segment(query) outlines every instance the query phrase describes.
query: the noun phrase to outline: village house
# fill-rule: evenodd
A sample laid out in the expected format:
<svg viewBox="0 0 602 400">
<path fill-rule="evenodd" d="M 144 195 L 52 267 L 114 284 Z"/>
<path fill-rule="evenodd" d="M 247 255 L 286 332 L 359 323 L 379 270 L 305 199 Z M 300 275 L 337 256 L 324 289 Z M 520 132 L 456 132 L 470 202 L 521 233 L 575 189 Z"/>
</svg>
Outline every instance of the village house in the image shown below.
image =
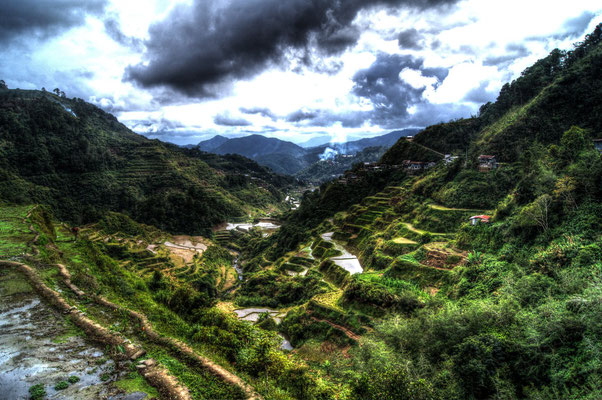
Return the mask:
<svg viewBox="0 0 602 400">
<path fill-rule="evenodd" d="M 478 159 L 479 167 L 479 171 L 482 172 L 487 172 L 492 170 L 498 168 L 498 164 L 495 156 L 491 155 L 480 155 Z"/>
<path fill-rule="evenodd" d="M 423 169 L 424 163 L 420 161 L 418 161 L 404 160 L 402 163 L 403 167 L 410 172 L 414 172 L 419 171 Z"/>
<path fill-rule="evenodd" d="M 383 168 L 381 166 L 375 163 L 364 162 L 363 167 L 365 170 L 369 170 L 376 171 L 380 170 Z"/>
<path fill-rule="evenodd" d="M 450 154 L 445 154 L 444 159 L 445 160 L 443 160 L 446 165 L 450 164 L 454 161 L 460 157 L 456 156 L 453 156 Z"/>
<path fill-rule="evenodd" d="M 594 146 L 600 153 L 602 153 L 602 139 L 595 139 L 593 140 Z"/>
<path fill-rule="evenodd" d="M 471 223 L 471 225 L 476 225 L 480 223 L 489 223 L 491 217 L 487 215 L 476 215 L 478 216 L 473 216 L 469 219 Z"/>
</svg>

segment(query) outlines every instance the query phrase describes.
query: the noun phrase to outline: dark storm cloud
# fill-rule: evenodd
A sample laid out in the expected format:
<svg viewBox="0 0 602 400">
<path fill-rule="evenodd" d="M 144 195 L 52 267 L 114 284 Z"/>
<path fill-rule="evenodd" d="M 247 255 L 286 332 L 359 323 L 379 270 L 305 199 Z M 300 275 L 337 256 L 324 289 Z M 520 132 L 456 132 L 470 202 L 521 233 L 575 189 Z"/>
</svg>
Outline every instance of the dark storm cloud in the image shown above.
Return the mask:
<svg viewBox="0 0 602 400">
<path fill-rule="evenodd" d="M 336 124 L 340 124 L 346 128 L 356 128 L 361 126 L 370 119 L 371 112 L 340 112 L 329 110 L 299 110 L 288 115 L 285 121 L 293 123 L 298 126 L 313 127 L 330 127 Z"/>
<path fill-rule="evenodd" d="M 423 48 L 422 42 L 423 38 L 421 34 L 414 28 L 402 31 L 398 36 L 398 42 L 400 47 L 404 49 L 408 49 L 419 50 Z"/>
<path fill-rule="evenodd" d="M 375 62 L 368 68 L 357 72 L 353 79 L 354 83 L 353 93 L 358 96 L 366 98 L 372 102 L 374 109 L 371 119 L 373 123 L 385 126 L 394 125 L 408 116 L 408 108 L 423 102 L 422 94 L 426 88 L 415 88 L 406 82 L 402 81 L 399 76 L 400 72 L 406 68 L 420 71 L 423 76 L 430 77 L 436 77 L 440 84 L 447 75 L 448 70 L 440 68 L 427 69 L 423 67 L 423 61 L 407 55 L 396 55 L 380 54 Z"/>
<path fill-rule="evenodd" d="M 315 119 L 317 117 L 317 113 L 313 111 L 302 110 L 298 110 L 290 114 L 286 117 L 286 121 L 289 122 L 298 122 Z"/>
<path fill-rule="evenodd" d="M 143 42 L 141 39 L 128 36 L 124 34 L 118 21 L 114 18 L 107 18 L 104 22 L 105 31 L 113 40 L 122 45 L 130 48 L 137 51 L 142 51 L 143 47 Z"/>
<path fill-rule="evenodd" d="M 242 107 L 238 109 L 242 112 L 242 113 L 252 115 L 260 115 L 264 117 L 269 118 L 273 120 L 276 120 L 277 118 L 273 112 L 267 108 L 257 107 L 248 108 Z"/>
<path fill-rule="evenodd" d="M 87 15 L 102 15 L 106 4 L 106 0 L 4 0 L 1 5 L 0 18 L 0 42 L 7 42 L 19 36 L 32 34 L 37 37 L 42 38 L 57 34 L 70 28 L 83 24 Z"/>
<path fill-rule="evenodd" d="M 336 53 L 357 42 L 360 33 L 351 24 L 360 10 L 378 7 L 412 7 L 418 9 L 434 8 L 454 3 L 458 0 L 288 0 L 236 0 L 216 2 L 212 0 L 195 0 L 191 6 L 182 5 L 173 10 L 167 19 L 152 26 L 149 31 L 150 38 L 146 44 L 147 50 L 145 56 L 147 63 L 129 66 L 124 77 L 145 87 L 168 86 L 188 94 L 207 96 L 213 94 L 210 85 L 235 79 L 249 77 L 265 68 L 269 63 L 281 61 L 291 54 L 290 50 L 295 50 L 302 61 L 305 57 L 303 53 L 317 51 L 326 54 Z"/>
<path fill-rule="evenodd" d="M 408 68 L 419 71 L 424 77 L 436 77 L 438 86 L 448 76 L 448 70 L 444 68 L 424 68 L 423 60 L 407 55 L 397 55 L 379 54 L 377 59 L 369 68 L 358 71 L 353 78 L 354 83 L 353 94 L 370 100 L 374 110 L 342 113 L 330 110 L 314 110 L 302 109 L 288 115 L 286 120 L 300 126 L 311 126 L 328 127 L 339 124 L 347 128 L 357 128 L 368 122 L 386 128 L 395 128 L 413 125 L 427 121 L 432 122 L 438 122 L 439 118 L 446 119 L 469 115 L 470 111 L 466 112 L 467 107 L 457 107 L 448 105 L 432 106 L 421 97 L 426 88 L 415 88 L 400 79 L 399 75 L 403 69 Z M 426 109 L 430 112 L 438 109 L 440 113 L 430 114 L 420 111 Z M 414 106 L 418 111 L 412 114 L 407 111 Z"/>
<path fill-rule="evenodd" d="M 245 126 L 251 126 L 252 124 L 248 121 L 242 118 L 234 117 L 227 113 L 219 114 L 214 117 L 214 123 L 217 125 L 230 127 Z"/>
</svg>

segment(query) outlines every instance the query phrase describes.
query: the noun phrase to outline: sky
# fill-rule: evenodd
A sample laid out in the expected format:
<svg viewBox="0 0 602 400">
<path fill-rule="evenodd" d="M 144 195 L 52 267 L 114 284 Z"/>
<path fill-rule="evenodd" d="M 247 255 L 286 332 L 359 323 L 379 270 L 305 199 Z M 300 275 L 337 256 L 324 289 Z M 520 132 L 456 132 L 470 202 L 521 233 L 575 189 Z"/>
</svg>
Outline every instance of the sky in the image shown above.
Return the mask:
<svg viewBox="0 0 602 400">
<path fill-rule="evenodd" d="M 218 134 L 231 137 L 261 134 L 301 144 L 315 138 L 327 137 L 334 142 L 378 135 L 403 128 L 417 128 L 477 114 L 481 104 L 495 100 L 502 85 L 518 77 L 522 71 L 555 48 L 568 50 L 602 21 L 602 5 L 599 0 L 510 0 L 502 1 L 478 0 L 56 0 L 4 0 L 0 16 L 0 76 L 10 88 L 64 90 L 68 97 L 80 97 L 117 116 L 121 122 L 140 134 L 179 144 L 194 144 Z"/>
</svg>

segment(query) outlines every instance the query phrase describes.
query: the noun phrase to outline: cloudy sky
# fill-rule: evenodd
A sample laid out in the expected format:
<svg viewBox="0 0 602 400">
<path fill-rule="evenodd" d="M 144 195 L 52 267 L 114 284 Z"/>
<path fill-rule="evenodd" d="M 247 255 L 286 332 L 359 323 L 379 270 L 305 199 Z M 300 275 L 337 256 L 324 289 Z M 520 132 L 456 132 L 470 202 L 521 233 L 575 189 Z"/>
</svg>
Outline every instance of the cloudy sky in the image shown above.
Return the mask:
<svg viewBox="0 0 602 400">
<path fill-rule="evenodd" d="M 12 88 L 61 88 L 70 97 L 81 97 L 112 113 L 132 129 L 147 136 L 181 144 L 194 143 L 215 135 L 240 136 L 256 133 L 301 143 L 315 137 L 329 136 L 335 140 L 377 135 L 396 129 L 419 127 L 476 114 L 480 105 L 495 99 L 502 84 L 519 76 L 521 71 L 555 48 L 568 49 L 602 21 L 602 6 L 599 0 L 510 0 L 502 1 L 479 0 L 55 0 L 4 0 L 0 16 L 0 77 Z"/>
</svg>

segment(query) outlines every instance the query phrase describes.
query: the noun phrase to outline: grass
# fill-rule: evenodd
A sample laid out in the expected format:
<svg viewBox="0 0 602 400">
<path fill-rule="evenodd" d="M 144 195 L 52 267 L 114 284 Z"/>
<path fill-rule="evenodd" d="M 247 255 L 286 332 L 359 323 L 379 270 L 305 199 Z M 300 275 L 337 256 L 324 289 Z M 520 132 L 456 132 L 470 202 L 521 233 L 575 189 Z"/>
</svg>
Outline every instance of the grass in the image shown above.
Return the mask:
<svg viewBox="0 0 602 400">
<path fill-rule="evenodd" d="M 442 211 L 473 211 L 476 213 L 480 212 L 483 213 L 490 213 L 493 211 L 491 210 L 469 209 L 470 208 L 451 208 L 436 204 L 428 204 L 431 209 Z"/>
<path fill-rule="evenodd" d="M 158 398 L 161 396 L 158 392 L 154 387 L 150 386 L 142 376 L 136 372 L 133 372 L 128 375 L 128 377 L 115 382 L 115 386 L 123 390 L 127 393 L 132 393 L 137 392 L 146 393 L 149 398 Z"/>
<path fill-rule="evenodd" d="M 0 258 L 5 259 L 12 257 L 19 256 L 26 252 L 27 248 L 27 244 L 33 237 L 29 230 L 28 225 L 23 221 L 32 206 L 0 206 Z"/>
<path fill-rule="evenodd" d="M 43 384 L 37 384 L 35 385 L 34 385 L 29 388 L 29 392 L 31 400 L 40 400 L 44 398 L 47 394 Z"/>
<path fill-rule="evenodd" d="M 33 289 L 23 276 L 20 275 L 13 272 L 10 272 L 5 275 L 0 277 L 0 293 L 4 296 L 11 296 L 16 294 L 25 293 L 29 293 L 33 291 Z"/>
<path fill-rule="evenodd" d="M 65 324 L 66 330 L 61 334 L 53 338 L 52 342 L 58 344 L 67 343 L 70 338 L 79 336 L 81 337 L 85 337 L 85 333 L 79 328 L 70 321 L 68 316 L 65 320 Z"/>
<path fill-rule="evenodd" d="M 315 295 L 312 300 L 313 300 L 319 304 L 324 305 L 331 308 L 343 313 L 346 311 L 338 305 L 343 294 L 343 290 L 338 289 L 338 290 L 326 293 Z"/>
<path fill-rule="evenodd" d="M 404 237 L 396 237 L 398 238 L 394 238 L 392 241 L 397 244 L 416 244 L 418 243 L 414 241 L 406 238 Z"/>
</svg>

